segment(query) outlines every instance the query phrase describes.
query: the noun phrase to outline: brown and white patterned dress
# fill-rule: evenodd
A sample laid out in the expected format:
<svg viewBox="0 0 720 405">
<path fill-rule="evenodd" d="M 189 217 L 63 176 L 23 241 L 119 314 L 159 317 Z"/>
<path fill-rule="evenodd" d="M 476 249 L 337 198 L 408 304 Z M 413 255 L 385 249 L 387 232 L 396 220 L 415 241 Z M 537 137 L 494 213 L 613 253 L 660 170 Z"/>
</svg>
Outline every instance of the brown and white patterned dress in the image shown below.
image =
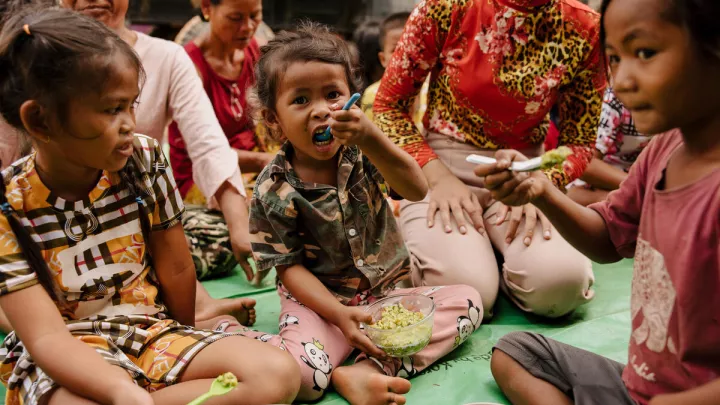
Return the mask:
<svg viewBox="0 0 720 405">
<path fill-rule="evenodd" d="M 81 201 L 70 202 L 54 194 L 42 182 L 36 171 L 33 154 L 8 167 L 2 174 L 7 188 L 7 198 L 14 212 L 40 248 L 68 304 L 61 312 L 69 330 L 72 334 L 92 347 L 110 363 L 123 368 L 142 386 L 151 391 L 173 384 L 193 357 L 207 345 L 230 334 L 195 329 L 181 325 L 169 318 L 168 311 L 158 296 L 159 286 L 149 258 L 139 219 L 139 202 L 116 173 L 103 172 L 95 188 Z M 180 223 L 184 205 L 157 141 L 139 134 L 135 138 L 135 153 L 132 158 L 138 171 L 135 175 L 144 180 L 143 206 L 149 217 L 152 231 L 168 229 Z M 6 403 L 33 405 L 56 384 L 37 365 L 14 332 L 7 336 L 0 350 L 0 380 L 8 387 Z M 28 265 L 5 216 L 0 214 L 0 294 L 9 294 L 39 283 L 36 274 Z"/>
</svg>

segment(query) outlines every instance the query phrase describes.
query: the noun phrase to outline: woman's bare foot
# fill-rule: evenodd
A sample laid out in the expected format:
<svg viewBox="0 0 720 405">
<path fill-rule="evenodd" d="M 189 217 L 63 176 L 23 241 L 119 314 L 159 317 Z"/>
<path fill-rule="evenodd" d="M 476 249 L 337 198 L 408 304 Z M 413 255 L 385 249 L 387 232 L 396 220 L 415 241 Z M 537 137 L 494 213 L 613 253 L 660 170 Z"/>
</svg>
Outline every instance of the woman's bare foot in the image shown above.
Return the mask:
<svg viewBox="0 0 720 405">
<path fill-rule="evenodd" d="M 197 308 L 196 315 L 196 322 L 211 319 L 223 315 L 230 315 L 236 318 L 241 325 L 248 326 L 252 326 L 256 320 L 256 313 L 255 309 L 256 301 L 248 298 L 229 298 L 227 299 L 209 299 L 203 306 L 203 308 Z"/>
<path fill-rule="evenodd" d="M 331 379 L 335 390 L 352 405 L 402 405 L 406 403 L 405 394 L 409 392 L 411 385 L 409 381 L 398 377 L 391 377 L 384 375 L 372 361 L 365 360 L 350 366 L 340 367 L 333 372 Z"/>
</svg>

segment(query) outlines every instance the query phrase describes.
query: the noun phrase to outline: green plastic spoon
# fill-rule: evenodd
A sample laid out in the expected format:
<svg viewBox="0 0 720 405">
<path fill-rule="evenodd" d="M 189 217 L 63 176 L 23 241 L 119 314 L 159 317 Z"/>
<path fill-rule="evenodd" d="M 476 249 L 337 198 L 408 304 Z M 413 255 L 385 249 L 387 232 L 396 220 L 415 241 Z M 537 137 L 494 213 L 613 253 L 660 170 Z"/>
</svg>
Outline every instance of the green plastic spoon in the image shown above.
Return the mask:
<svg viewBox="0 0 720 405">
<path fill-rule="evenodd" d="M 192 401 L 187 405 L 200 405 L 212 397 L 225 395 L 237 387 L 238 381 L 235 375 L 231 373 L 225 373 L 214 380 L 209 391 Z"/>
</svg>

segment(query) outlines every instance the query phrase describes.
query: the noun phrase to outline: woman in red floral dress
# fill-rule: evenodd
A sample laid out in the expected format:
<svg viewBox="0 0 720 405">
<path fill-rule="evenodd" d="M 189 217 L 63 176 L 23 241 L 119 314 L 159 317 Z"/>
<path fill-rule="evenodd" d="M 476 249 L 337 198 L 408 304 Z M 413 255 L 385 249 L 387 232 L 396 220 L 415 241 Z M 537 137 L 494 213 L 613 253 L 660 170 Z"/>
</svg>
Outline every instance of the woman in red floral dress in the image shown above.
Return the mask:
<svg viewBox="0 0 720 405">
<path fill-rule="evenodd" d="M 412 282 L 424 285 L 469 284 L 481 293 L 485 314 L 490 315 L 500 287 L 523 310 L 550 317 L 567 314 L 593 297 L 592 285 L 594 280 L 590 261 L 571 247 L 532 205 L 511 209 L 492 199 L 465 159 L 469 153 L 491 155 L 498 149 L 518 149 L 528 156 L 540 156 L 548 127 L 548 113 L 555 104 L 559 107 L 559 144 L 570 147 L 574 152 L 562 166 L 546 172 L 557 187 L 563 187 L 581 175 L 592 156 L 604 88 L 606 84 L 599 38 L 599 15 L 576 0 L 424 0 L 414 11 L 383 78 L 374 107 L 375 120 L 379 127 L 418 161 L 427 177 L 431 190 L 427 198 L 419 203 L 401 202 L 400 219 L 406 242 L 417 264 Z M 413 124 L 409 109 L 427 76 L 431 79 L 427 111 L 424 118 L 426 133 L 421 134 Z M 493 248 L 504 257 L 502 272 L 498 268 Z"/>
</svg>

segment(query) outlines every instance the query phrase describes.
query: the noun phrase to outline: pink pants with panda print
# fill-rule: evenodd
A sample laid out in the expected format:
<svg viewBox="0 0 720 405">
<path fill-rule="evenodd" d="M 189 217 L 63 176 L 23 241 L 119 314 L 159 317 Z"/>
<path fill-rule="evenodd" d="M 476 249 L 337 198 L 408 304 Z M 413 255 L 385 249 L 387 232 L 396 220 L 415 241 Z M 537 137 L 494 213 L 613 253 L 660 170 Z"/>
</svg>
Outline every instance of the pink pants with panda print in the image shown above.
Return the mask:
<svg viewBox="0 0 720 405">
<path fill-rule="evenodd" d="M 240 325 L 231 317 L 214 318 L 212 329 L 223 331 L 244 331 L 245 336 L 264 341 L 289 352 L 300 365 L 302 376 L 302 391 L 322 394 L 329 386 L 332 371 L 343 364 L 353 351 L 340 330 L 300 303 L 280 284 L 278 291 L 281 300 L 280 329 L 279 335 L 270 335 L 250 330 Z M 483 310 L 479 293 L 472 287 L 461 285 L 438 287 L 424 287 L 394 290 L 389 296 L 404 294 L 422 294 L 432 298 L 436 306 L 432 336 L 429 345 L 417 354 L 405 359 L 393 359 L 381 362 L 374 359 L 384 370 L 386 374 L 405 378 L 412 377 L 459 346 L 479 327 L 482 320 Z M 364 295 L 358 295 L 349 305 L 357 306 L 368 305 L 379 299 L 371 296 L 365 300 Z M 362 352 L 355 361 L 368 359 Z M 210 328 L 210 324 L 196 326 Z"/>
</svg>

